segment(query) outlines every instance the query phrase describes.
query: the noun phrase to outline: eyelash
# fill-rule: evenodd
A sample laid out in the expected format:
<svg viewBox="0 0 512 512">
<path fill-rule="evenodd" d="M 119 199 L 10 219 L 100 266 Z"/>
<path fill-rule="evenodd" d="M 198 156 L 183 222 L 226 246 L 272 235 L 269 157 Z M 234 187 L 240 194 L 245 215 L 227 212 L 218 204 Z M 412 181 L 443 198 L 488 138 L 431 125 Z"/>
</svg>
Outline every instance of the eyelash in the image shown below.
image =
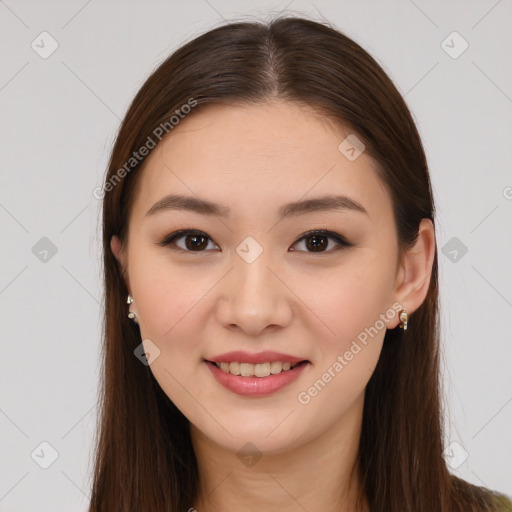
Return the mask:
<svg viewBox="0 0 512 512">
<path fill-rule="evenodd" d="M 309 254 L 330 254 L 338 250 L 345 248 L 353 247 L 354 245 L 346 240 L 346 239 L 337 233 L 326 230 L 313 230 L 303 234 L 293 245 L 315 235 L 325 236 L 336 241 L 339 245 L 335 248 L 328 251 L 321 251 L 317 252 L 311 251 L 293 251 L 296 252 L 305 252 Z M 188 235 L 198 235 L 207 238 L 213 242 L 213 240 L 205 233 L 201 231 L 189 229 L 183 229 L 167 235 L 162 242 L 158 242 L 158 245 L 166 247 L 172 245 L 175 241 Z M 206 250 L 198 251 L 192 251 L 179 248 L 172 248 L 172 250 L 180 252 L 197 253 L 206 252 Z"/>
</svg>

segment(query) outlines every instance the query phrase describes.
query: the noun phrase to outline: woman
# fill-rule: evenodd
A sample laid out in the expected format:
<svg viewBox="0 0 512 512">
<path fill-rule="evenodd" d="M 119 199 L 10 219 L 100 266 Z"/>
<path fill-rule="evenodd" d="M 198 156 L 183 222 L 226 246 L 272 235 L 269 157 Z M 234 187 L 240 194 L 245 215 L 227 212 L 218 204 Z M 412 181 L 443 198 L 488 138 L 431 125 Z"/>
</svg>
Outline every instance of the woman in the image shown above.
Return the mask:
<svg viewBox="0 0 512 512">
<path fill-rule="evenodd" d="M 146 81 L 130 106 L 115 142 L 102 194 L 105 286 L 105 338 L 103 395 L 90 511 L 266 510 L 439 512 L 511 510 L 512 503 L 504 496 L 450 475 L 445 462 L 439 384 L 438 275 L 432 191 L 422 143 L 407 106 L 384 71 L 360 46 L 333 28 L 301 18 L 279 18 L 269 24 L 233 23 L 212 30 L 176 50 Z"/>
</svg>

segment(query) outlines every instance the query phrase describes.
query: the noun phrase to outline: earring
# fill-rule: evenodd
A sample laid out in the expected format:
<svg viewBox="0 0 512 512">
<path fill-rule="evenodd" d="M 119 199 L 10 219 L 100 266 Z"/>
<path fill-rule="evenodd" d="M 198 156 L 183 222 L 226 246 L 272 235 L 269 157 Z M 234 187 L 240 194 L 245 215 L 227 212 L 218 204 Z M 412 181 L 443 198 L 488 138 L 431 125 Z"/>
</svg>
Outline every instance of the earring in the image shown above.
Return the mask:
<svg viewBox="0 0 512 512">
<path fill-rule="evenodd" d="M 405 331 L 406 330 L 407 330 L 408 319 L 408 315 L 406 310 L 404 309 L 405 310 L 401 310 L 399 314 L 400 323 L 399 327 Z"/>
<path fill-rule="evenodd" d="M 136 324 L 137 323 L 135 319 L 136 319 L 136 314 L 133 312 L 129 311 L 128 315 L 127 315 L 129 319 L 133 320 Z M 131 295 L 129 294 L 128 294 L 126 302 L 127 304 L 131 304 L 133 303 L 133 299 Z"/>
</svg>

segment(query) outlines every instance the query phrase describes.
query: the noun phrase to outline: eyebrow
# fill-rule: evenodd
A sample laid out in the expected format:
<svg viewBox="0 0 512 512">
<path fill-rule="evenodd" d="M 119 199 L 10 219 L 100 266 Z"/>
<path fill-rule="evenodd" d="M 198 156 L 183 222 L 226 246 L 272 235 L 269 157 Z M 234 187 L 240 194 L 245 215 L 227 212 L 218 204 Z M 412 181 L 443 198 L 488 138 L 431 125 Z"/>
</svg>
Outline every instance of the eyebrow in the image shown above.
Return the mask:
<svg viewBox="0 0 512 512">
<path fill-rule="evenodd" d="M 349 210 L 362 213 L 368 216 L 367 210 L 358 202 L 346 196 L 340 195 L 326 195 L 320 197 L 288 203 L 279 208 L 278 213 L 281 219 L 322 211 L 343 210 Z M 204 215 L 223 217 L 228 217 L 231 212 L 230 208 L 205 199 L 189 196 L 170 194 L 159 200 L 146 212 L 146 216 L 150 216 L 160 212 L 171 210 L 184 210 L 193 212 Z"/>
</svg>

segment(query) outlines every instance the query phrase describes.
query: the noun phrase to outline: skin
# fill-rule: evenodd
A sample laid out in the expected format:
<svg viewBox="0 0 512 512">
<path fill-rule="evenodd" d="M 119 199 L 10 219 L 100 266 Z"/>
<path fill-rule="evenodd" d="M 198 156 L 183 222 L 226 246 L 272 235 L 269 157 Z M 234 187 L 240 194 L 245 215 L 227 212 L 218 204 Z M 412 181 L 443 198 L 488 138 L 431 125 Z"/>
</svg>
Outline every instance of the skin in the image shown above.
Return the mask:
<svg viewBox="0 0 512 512">
<path fill-rule="evenodd" d="M 128 236 L 124 243 L 114 236 L 110 245 L 122 268 L 128 289 L 135 300 L 129 310 L 136 312 L 143 340 L 150 339 L 161 353 L 149 366 L 162 389 L 191 422 L 191 434 L 200 472 L 200 497 L 192 506 L 201 511 L 259 510 L 347 511 L 354 512 L 356 493 L 361 488 L 355 468 L 361 425 L 365 389 L 378 361 L 386 328 L 393 329 L 400 323 L 395 313 L 342 370 L 306 404 L 298 402 L 298 393 L 306 391 L 348 350 L 359 335 L 397 302 L 411 314 L 421 305 L 427 295 L 435 249 L 435 235 L 431 221 L 423 219 L 417 243 L 399 263 L 397 236 L 390 195 L 375 171 L 375 161 L 365 152 L 351 162 L 337 148 L 350 131 L 329 123 L 308 107 L 275 100 L 256 106 L 210 106 L 186 117 L 148 157 L 130 214 Z M 270 396 L 257 398 L 236 395 L 216 382 L 203 360 L 231 350 L 284 352 L 311 361 L 296 381 Z M 343 194 L 361 203 L 369 215 L 347 210 L 316 212 L 278 221 L 277 210 L 282 204 L 328 194 Z M 153 204 L 170 193 L 198 196 L 232 208 L 231 216 L 223 219 L 186 211 L 171 210 L 145 216 Z M 175 241 L 175 248 L 156 245 L 169 234 L 188 227 L 208 234 L 206 250 L 186 252 L 186 237 Z M 326 229 L 343 235 L 354 247 L 339 246 L 333 238 L 319 254 L 300 237 L 311 229 Z M 264 248 L 262 254 L 249 265 L 235 250 L 250 235 Z M 262 457 L 248 468 L 236 455 L 248 441 L 254 445 Z M 365 499 L 361 510 L 369 510 Z"/>
</svg>

